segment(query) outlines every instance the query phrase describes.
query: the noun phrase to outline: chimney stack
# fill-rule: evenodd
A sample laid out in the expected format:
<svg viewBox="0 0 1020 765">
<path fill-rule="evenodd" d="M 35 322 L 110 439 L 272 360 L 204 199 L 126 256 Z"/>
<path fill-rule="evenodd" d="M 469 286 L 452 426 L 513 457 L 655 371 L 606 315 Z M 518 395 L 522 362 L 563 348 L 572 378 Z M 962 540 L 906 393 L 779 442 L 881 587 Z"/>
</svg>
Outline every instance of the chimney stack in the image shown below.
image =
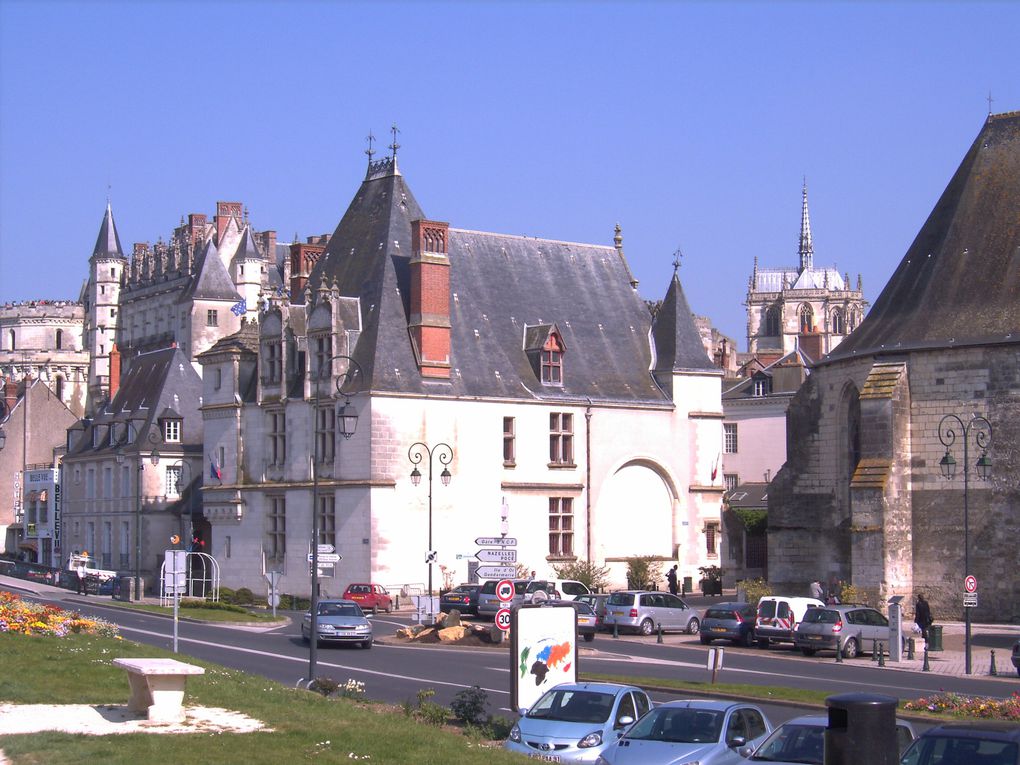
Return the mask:
<svg viewBox="0 0 1020 765">
<path fill-rule="evenodd" d="M 421 374 L 425 377 L 449 379 L 450 374 L 451 323 L 450 318 L 450 264 L 448 256 L 448 223 L 423 220 L 412 221 L 411 294 L 410 331 Z"/>
</svg>

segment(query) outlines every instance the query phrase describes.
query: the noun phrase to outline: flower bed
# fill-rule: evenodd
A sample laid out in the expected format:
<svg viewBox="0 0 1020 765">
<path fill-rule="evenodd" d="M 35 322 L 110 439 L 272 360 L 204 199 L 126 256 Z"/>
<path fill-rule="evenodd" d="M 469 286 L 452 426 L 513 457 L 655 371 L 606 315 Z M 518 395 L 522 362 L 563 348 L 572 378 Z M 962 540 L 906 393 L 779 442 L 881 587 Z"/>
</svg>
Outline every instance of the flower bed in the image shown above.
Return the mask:
<svg viewBox="0 0 1020 765">
<path fill-rule="evenodd" d="M 119 637 L 117 625 L 94 617 L 87 617 L 75 611 L 70 611 L 51 605 L 46 605 L 24 600 L 18 595 L 7 592 L 0 592 L 0 633 L 14 633 L 32 635 L 47 635 L 60 637 L 72 633 L 80 633 L 110 637 Z"/>
<path fill-rule="evenodd" d="M 1020 692 L 1015 692 L 1006 699 L 993 699 L 985 697 L 972 697 L 952 692 L 942 692 L 934 696 L 921 698 L 906 702 L 903 708 L 912 711 L 925 711 L 962 717 L 975 718 L 998 719 L 1014 721 L 1020 721 Z"/>
</svg>

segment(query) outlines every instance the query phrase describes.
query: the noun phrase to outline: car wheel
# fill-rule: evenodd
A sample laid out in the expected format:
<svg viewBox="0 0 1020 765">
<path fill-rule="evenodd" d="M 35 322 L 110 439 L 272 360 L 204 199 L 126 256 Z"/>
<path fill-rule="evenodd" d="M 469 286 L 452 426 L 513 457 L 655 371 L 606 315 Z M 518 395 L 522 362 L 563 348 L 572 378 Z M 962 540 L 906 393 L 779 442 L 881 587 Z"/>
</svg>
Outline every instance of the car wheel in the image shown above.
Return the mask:
<svg viewBox="0 0 1020 765">
<path fill-rule="evenodd" d="M 812 656 L 816 654 L 816 649 L 803 647 L 801 649 L 803 656 Z"/>
<path fill-rule="evenodd" d="M 363 649 L 371 649 L 373 641 L 370 639 L 371 640 L 363 641 L 361 645 Z"/>
<path fill-rule="evenodd" d="M 594 641 L 595 637 L 594 633 L 588 633 L 583 636 L 585 641 L 586 642 L 590 642 Z"/>
<path fill-rule="evenodd" d="M 747 631 L 737 642 L 738 644 L 749 648 L 753 646 L 755 641 L 754 639 L 754 635 L 752 631 Z"/>
<path fill-rule="evenodd" d="M 700 630 L 700 622 L 697 618 L 693 618 L 688 622 L 686 630 L 687 634 L 694 635 L 698 634 Z"/>
<path fill-rule="evenodd" d="M 768 638 L 758 638 L 756 642 L 758 647 L 766 650 L 769 646 L 770 642 Z"/>
<path fill-rule="evenodd" d="M 302 627 L 301 632 L 301 638 L 304 643 L 307 644 L 310 642 L 308 634 L 307 635 L 305 631 Z"/>
<path fill-rule="evenodd" d="M 847 639 L 843 647 L 842 652 L 844 658 L 851 659 L 856 658 L 859 653 L 859 647 L 856 638 L 851 637 Z"/>
<path fill-rule="evenodd" d="M 654 625 L 651 619 L 646 619 L 641 622 L 639 629 L 641 634 L 648 636 L 652 635 L 654 632 Z"/>
<path fill-rule="evenodd" d="M 701 635 L 700 640 L 701 644 L 704 645 L 709 645 L 711 642 L 711 638 L 707 636 L 703 635 Z"/>
</svg>

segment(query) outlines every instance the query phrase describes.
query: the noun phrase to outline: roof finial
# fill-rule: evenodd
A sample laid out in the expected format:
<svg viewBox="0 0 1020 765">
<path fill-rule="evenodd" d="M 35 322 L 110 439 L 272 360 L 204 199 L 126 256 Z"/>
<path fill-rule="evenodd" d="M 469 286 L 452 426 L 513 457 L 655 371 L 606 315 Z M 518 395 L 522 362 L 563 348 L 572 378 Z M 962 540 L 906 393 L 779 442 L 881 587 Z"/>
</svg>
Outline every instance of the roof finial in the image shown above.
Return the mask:
<svg viewBox="0 0 1020 765">
<path fill-rule="evenodd" d="M 673 254 L 673 259 L 672 263 L 674 271 L 674 277 L 677 277 L 678 270 L 681 264 L 681 259 L 683 256 L 682 250 L 678 247 Z"/>
<path fill-rule="evenodd" d="M 991 116 L 992 112 L 992 105 L 994 100 L 992 96 L 990 89 L 987 97 L 988 105 L 988 115 Z"/>
<path fill-rule="evenodd" d="M 807 189 L 805 176 L 803 181 L 802 200 L 802 216 L 799 247 L 800 263 L 800 272 L 813 267 L 813 249 L 809 215 Z"/>
<path fill-rule="evenodd" d="M 106 199 L 108 207 L 110 206 L 111 202 L 111 191 L 112 185 L 108 178 L 107 189 L 107 199 Z"/>
<path fill-rule="evenodd" d="M 620 223 L 616 223 L 614 233 L 614 246 L 618 251 L 622 251 L 622 244 L 623 240 L 622 235 L 622 229 Z"/>
<path fill-rule="evenodd" d="M 393 142 L 389 147 L 392 152 L 392 159 L 395 163 L 397 152 L 400 146 L 397 142 L 397 136 L 399 132 L 400 132 L 395 123 L 391 127 L 391 131 L 393 138 Z"/>
<path fill-rule="evenodd" d="M 373 155 L 375 154 L 375 150 L 373 148 L 373 143 L 376 139 L 371 130 L 366 138 L 368 144 L 368 148 L 364 151 L 368 157 L 369 163 L 371 164 Z"/>
</svg>

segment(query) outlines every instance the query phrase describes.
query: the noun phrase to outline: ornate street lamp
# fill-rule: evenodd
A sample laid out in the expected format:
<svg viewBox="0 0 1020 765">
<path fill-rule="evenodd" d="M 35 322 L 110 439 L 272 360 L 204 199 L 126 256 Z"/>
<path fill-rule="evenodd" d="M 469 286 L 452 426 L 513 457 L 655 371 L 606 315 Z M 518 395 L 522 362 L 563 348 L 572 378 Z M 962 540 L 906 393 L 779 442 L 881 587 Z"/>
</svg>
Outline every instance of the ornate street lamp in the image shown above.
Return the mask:
<svg viewBox="0 0 1020 765">
<path fill-rule="evenodd" d="M 969 558 L 969 485 L 970 469 L 969 446 L 972 434 L 975 445 L 981 450 L 981 455 L 975 465 L 982 480 L 987 479 L 991 466 L 991 461 L 986 452 L 992 443 L 992 428 L 988 420 L 979 415 L 974 415 L 966 424 L 957 414 L 946 414 L 940 422 L 938 432 L 940 440 L 947 449 L 939 464 L 943 475 L 948 481 L 953 479 L 957 463 L 950 450 L 957 437 L 957 428 L 962 435 L 963 451 L 964 504 L 964 577 L 971 577 Z M 972 673 L 971 653 L 971 607 L 965 604 L 965 671 L 968 675 Z"/>
<path fill-rule="evenodd" d="M 349 398 L 360 392 L 363 376 L 360 365 L 350 357 L 340 354 L 320 361 L 314 377 L 313 445 L 312 472 L 313 488 L 312 492 L 311 581 L 309 657 L 309 683 L 315 679 L 317 668 L 318 619 L 318 553 L 320 541 L 319 514 L 318 465 L 325 455 L 328 437 L 336 438 L 333 429 L 326 427 L 331 416 L 340 430 L 340 434 L 347 440 L 355 434 L 358 416 Z M 332 378 L 332 363 L 338 359 L 346 360 L 348 366 L 335 383 L 336 392 L 344 397 L 344 404 L 333 412 L 321 409 L 319 384 L 324 377 Z"/>
<path fill-rule="evenodd" d="M 6 402 L 6 378 L 0 377 L 0 452 L 4 448 L 6 440 L 6 433 L 2 426 L 10 419 L 11 411 Z"/>
<path fill-rule="evenodd" d="M 439 443 L 431 448 L 423 442 L 416 442 L 409 448 L 408 457 L 414 467 L 410 475 L 411 482 L 416 487 L 421 483 L 422 475 L 417 466 L 422 463 L 426 456 L 428 457 L 428 548 L 426 558 L 426 562 L 428 566 L 428 592 L 430 617 L 434 616 L 431 606 L 432 600 L 433 568 L 436 558 L 436 554 L 433 548 L 432 517 L 432 502 L 433 462 L 435 457 L 444 467 L 440 475 L 441 482 L 444 486 L 448 486 L 452 477 L 448 467 L 453 458 L 454 453 L 452 447 L 445 443 Z"/>
</svg>

